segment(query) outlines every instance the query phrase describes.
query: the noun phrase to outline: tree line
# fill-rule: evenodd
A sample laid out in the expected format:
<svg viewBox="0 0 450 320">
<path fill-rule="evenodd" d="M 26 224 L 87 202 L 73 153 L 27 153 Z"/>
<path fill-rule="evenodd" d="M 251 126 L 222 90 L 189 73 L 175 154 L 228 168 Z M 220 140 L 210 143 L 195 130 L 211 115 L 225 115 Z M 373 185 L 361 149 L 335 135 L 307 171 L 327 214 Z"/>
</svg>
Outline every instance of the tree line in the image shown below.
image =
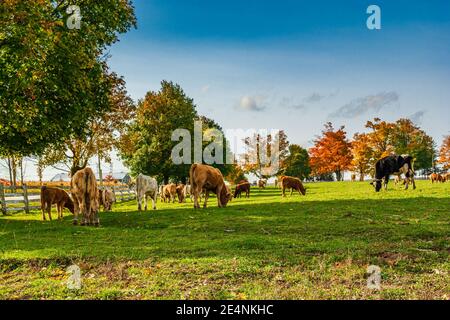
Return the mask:
<svg viewBox="0 0 450 320">
<path fill-rule="evenodd" d="M 15 184 L 19 175 L 23 181 L 23 159 L 35 161 L 40 181 L 44 168 L 51 166 L 73 173 L 87 165 L 90 159 L 96 158 L 98 163 L 111 161 L 110 154 L 114 148 L 134 175 L 141 173 L 154 176 L 165 182 L 172 180 L 185 182 L 189 168 L 189 164 L 175 165 L 171 160 L 171 151 L 177 142 L 170 140 L 173 129 L 184 128 L 192 132 L 194 120 L 202 120 L 204 132 L 211 128 L 224 132 L 217 122 L 199 114 L 192 98 L 188 97 L 179 85 L 169 81 L 162 81 L 160 91 L 150 91 L 136 103 L 128 95 L 125 82 L 121 76 L 109 69 L 107 48 L 118 40 L 118 35 L 136 27 L 136 19 L 131 1 L 123 0 L 98 1 L 90 0 L 24 2 L 13 0 L 2 1 L 0 13 L 0 149 L 0 155 L 9 171 L 10 180 Z M 437 158 L 447 170 L 450 166 L 450 137 L 445 137 L 438 157 L 433 139 L 408 119 L 400 119 L 392 124 L 377 118 L 366 123 L 367 132 L 355 134 L 352 139 L 348 139 L 344 127 L 335 129 L 331 123 L 326 123 L 323 131 L 314 141 L 314 146 L 308 150 L 296 144 L 290 144 L 283 129 L 275 135 L 254 135 L 243 139 L 248 151 L 243 157 L 249 157 L 251 152 L 257 154 L 261 144 L 270 146 L 275 140 L 279 147 L 279 169 L 269 175 L 290 175 L 305 179 L 313 177 L 323 180 L 342 179 L 344 170 L 357 172 L 361 179 L 371 174 L 375 161 L 388 153 L 411 154 L 416 160 L 415 169 L 432 168 Z M 264 164 L 259 161 L 241 164 L 235 155 L 235 164 L 215 164 L 230 181 L 238 182 L 250 173 L 262 178 L 268 177 Z M 66 7 L 70 4 L 82 7 L 82 23 L 80 29 L 68 29 L 65 24 L 68 17 Z M 229 144 L 225 138 L 224 147 Z M 102 174 L 99 164 L 100 179 Z"/>
</svg>

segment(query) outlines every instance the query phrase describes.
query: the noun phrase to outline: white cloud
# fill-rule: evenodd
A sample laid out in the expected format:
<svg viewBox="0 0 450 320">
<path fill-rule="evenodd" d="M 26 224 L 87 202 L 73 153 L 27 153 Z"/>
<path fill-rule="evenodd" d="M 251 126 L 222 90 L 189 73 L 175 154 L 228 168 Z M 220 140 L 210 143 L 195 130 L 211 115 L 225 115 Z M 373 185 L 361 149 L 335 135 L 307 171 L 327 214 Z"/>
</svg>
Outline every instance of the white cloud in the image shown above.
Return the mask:
<svg viewBox="0 0 450 320">
<path fill-rule="evenodd" d="M 237 109 L 248 111 L 254 111 L 259 112 L 257 111 L 262 111 L 267 108 L 263 104 L 265 100 L 265 98 L 261 96 L 252 96 L 246 95 L 241 97 Z"/>
<path fill-rule="evenodd" d="M 201 92 L 203 93 L 207 93 L 209 91 L 210 87 L 210 85 L 208 84 L 206 85 L 205 85 L 201 88 Z"/>
<path fill-rule="evenodd" d="M 360 98 L 356 99 L 345 105 L 341 107 L 334 112 L 329 115 L 329 117 L 338 118 L 336 117 L 345 118 L 353 118 L 366 113 L 372 111 L 378 112 L 384 107 L 394 102 L 398 101 L 399 97 L 396 92 L 390 91 L 392 92 L 384 92 L 374 95 L 370 95 Z"/>
</svg>

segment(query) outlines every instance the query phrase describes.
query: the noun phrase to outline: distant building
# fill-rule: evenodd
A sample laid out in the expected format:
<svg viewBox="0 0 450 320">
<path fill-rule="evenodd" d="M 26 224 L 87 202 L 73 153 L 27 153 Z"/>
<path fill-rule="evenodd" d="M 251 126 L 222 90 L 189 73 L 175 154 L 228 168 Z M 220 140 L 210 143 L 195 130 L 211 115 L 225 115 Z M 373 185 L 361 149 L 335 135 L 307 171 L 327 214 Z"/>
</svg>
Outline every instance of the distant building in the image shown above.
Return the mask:
<svg viewBox="0 0 450 320">
<path fill-rule="evenodd" d="M 71 180 L 71 179 L 68 174 L 69 173 L 61 173 L 57 174 L 52 178 L 49 180 L 52 182 L 70 182 Z"/>
<path fill-rule="evenodd" d="M 111 178 L 115 181 L 119 182 L 120 183 L 128 184 L 130 183 L 132 179 L 129 173 L 125 172 L 116 172 L 118 173 L 113 173 Z"/>
</svg>

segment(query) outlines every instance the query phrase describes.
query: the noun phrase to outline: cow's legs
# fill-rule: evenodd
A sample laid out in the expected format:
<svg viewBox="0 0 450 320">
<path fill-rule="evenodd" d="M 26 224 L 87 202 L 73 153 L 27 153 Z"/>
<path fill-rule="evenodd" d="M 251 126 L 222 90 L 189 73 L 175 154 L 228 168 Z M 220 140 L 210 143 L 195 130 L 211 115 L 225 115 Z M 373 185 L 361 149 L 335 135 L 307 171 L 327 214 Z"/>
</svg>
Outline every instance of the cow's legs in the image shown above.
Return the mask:
<svg viewBox="0 0 450 320">
<path fill-rule="evenodd" d="M 145 194 L 144 199 L 144 211 L 147 211 L 148 201 L 148 194 Z"/>
<path fill-rule="evenodd" d="M 388 180 L 389 182 L 389 176 L 385 176 L 384 179 L 384 189 L 387 190 Z"/>
<path fill-rule="evenodd" d="M 203 208 L 206 208 L 207 207 L 207 203 L 209 195 L 209 191 L 206 191 L 205 194 L 205 198 L 203 206 Z"/>
<path fill-rule="evenodd" d="M 142 209 L 142 197 L 139 193 L 137 196 L 138 210 L 139 211 L 143 210 Z"/>
<path fill-rule="evenodd" d="M 157 192 L 155 191 L 153 195 L 152 200 L 153 210 L 156 210 Z"/>
<path fill-rule="evenodd" d="M 221 195 L 222 186 L 221 186 L 216 189 L 216 193 L 217 197 L 218 205 L 219 208 L 222 207 L 220 195 Z"/>
<path fill-rule="evenodd" d="M 282 197 L 286 197 L 285 191 L 285 187 L 283 185 L 282 187 Z"/>
<path fill-rule="evenodd" d="M 74 215 L 73 224 L 76 225 L 78 224 L 78 217 L 80 209 L 79 206 L 78 199 L 74 197 Z"/>
<path fill-rule="evenodd" d="M 52 222 L 51 212 L 52 206 L 51 202 L 49 203 L 47 203 L 47 210 L 50 222 L 51 220 Z"/>
<path fill-rule="evenodd" d="M 196 186 L 192 185 L 191 190 L 192 194 L 193 192 L 194 200 L 194 208 L 200 208 L 199 201 L 199 197 L 201 190 L 202 189 L 198 190 L 200 189 Z"/>
<path fill-rule="evenodd" d="M 46 203 L 44 202 L 42 202 L 41 205 L 42 216 L 44 221 L 46 220 L 45 212 L 46 210 Z"/>
</svg>

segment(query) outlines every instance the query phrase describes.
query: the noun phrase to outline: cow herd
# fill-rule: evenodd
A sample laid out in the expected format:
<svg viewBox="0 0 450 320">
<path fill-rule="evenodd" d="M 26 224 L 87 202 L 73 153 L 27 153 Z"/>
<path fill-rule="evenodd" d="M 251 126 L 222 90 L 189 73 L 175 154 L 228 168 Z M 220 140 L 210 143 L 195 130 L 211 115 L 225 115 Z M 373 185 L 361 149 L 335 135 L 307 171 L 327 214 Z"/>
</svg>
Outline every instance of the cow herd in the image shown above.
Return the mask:
<svg viewBox="0 0 450 320">
<path fill-rule="evenodd" d="M 177 201 L 182 204 L 189 197 L 195 208 L 200 208 L 200 201 L 204 198 L 203 207 L 206 208 L 210 192 L 216 195 L 218 207 L 225 207 L 233 198 L 250 197 L 251 186 L 248 181 L 242 180 L 236 184 L 233 194 L 230 184 L 226 182 L 220 170 L 211 166 L 203 164 L 192 164 L 189 173 L 189 184 L 181 184 L 171 183 L 160 186 L 155 178 L 141 174 L 136 177 L 135 186 L 138 211 L 147 210 L 149 198 L 152 202 L 152 208 L 156 209 L 158 195 L 161 202 L 175 203 Z M 59 220 L 63 218 L 63 209 L 66 208 L 75 215 L 72 223 L 84 225 L 99 225 L 98 211 L 102 205 L 105 211 L 110 211 L 115 200 L 115 193 L 109 189 L 101 190 L 97 187 L 96 178 L 91 168 L 87 167 L 76 172 L 71 179 L 70 188 L 70 194 L 62 189 L 43 186 L 41 190 L 41 207 L 43 220 L 46 220 L 46 211 L 51 221 L 51 205 L 56 203 Z M 390 175 L 396 175 L 395 183 L 400 182 L 402 173 L 405 177 L 403 182 L 406 190 L 411 183 L 416 188 L 414 179 L 413 158 L 409 156 L 390 155 L 377 161 L 375 167 L 375 178 L 371 183 L 377 192 L 383 187 L 387 188 Z M 281 187 L 281 196 L 286 197 L 286 190 L 290 190 L 291 196 L 295 190 L 301 195 L 306 195 L 306 190 L 299 178 L 288 176 L 283 176 L 275 178 L 275 186 Z M 450 180 L 450 174 L 432 174 L 430 178 L 432 182 L 444 182 Z M 265 187 L 268 181 L 261 179 L 257 184 L 260 189 Z M 81 212 L 81 222 L 77 221 Z M 351 176 L 354 182 L 355 177 Z"/>
</svg>

